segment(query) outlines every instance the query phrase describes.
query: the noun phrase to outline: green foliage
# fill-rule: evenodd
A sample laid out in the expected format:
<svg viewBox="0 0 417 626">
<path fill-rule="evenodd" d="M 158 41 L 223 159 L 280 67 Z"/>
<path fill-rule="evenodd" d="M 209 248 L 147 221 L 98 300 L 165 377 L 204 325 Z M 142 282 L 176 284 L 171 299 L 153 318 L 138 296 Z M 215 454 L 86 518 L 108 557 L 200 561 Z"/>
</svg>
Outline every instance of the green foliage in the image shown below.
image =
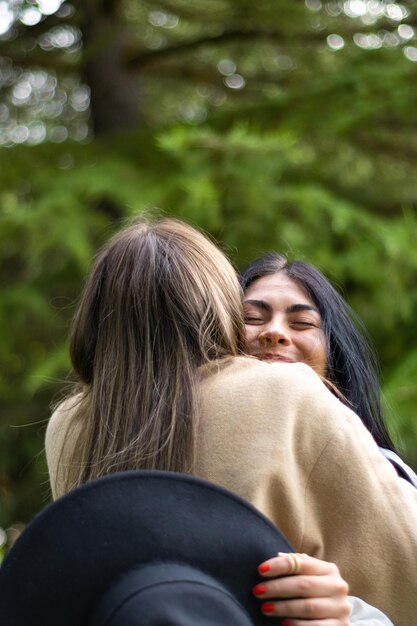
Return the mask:
<svg viewBox="0 0 417 626">
<path fill-rule="evenodd" d="M 406 357 L 398 361 L 397 367 L 393 368 L 392 372 L 388 379 L 384 389 L 386 400 L 387 413 L 392 430 L 396 434 L 401 446 L 415 467 L 417 466 L 416 425 L 415 413 L 417 402 L 417 391 L 415 382 L 417 374 L 417 351 L 415 348 L 407 352 Z"/>
</svg>

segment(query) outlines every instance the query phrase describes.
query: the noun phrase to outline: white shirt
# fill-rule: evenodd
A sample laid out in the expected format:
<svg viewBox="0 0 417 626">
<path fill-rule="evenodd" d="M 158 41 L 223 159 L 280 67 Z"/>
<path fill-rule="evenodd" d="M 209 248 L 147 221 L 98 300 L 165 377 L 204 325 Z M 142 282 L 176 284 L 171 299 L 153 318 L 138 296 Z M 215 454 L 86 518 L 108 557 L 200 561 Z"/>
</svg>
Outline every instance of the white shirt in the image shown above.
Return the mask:
<svg viewBox="0 0 417 626">
<path fill-rule="evenodd" d="M 417 474 L 394 452 L 388 449 L 380 447 L 380 450 L 384 457 L 388 459 L 394 466 L 398 473 L 415 487 L 417 488 Z"/>
<path fill-rule="evenodd" d="M 386 615 L 376 608 L 368 604 L 361 599 L 353 596 L 348 596 L 348 599 L 351 606 L 351 610 L 350 621 L 352 626 L 395 626 Z"/>
</svg>

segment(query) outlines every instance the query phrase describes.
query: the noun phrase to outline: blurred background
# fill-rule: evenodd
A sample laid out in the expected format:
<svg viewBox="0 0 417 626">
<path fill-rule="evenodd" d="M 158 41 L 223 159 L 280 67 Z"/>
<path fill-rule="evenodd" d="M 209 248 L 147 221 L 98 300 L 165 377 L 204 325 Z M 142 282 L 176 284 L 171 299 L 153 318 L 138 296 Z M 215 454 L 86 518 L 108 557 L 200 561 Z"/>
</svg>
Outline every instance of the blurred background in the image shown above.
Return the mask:
<svg viewBox="0 0 417 626">
<path fill-rule="evenodd" d="M 67 390 L 71 380 L 66 340 L 70 323 L 89 263 L 96 250 L 127 218 L 155 206 L 210 231 L 239 269 L 264 251 L 275 250 L 316 264 L 334 283 L 365 322 L 380 358 L 383 388 L 390 428 L 407 462 L 417 468 L 417 123 L 417 5 L 416 1 L 364 0 L 161 0 L 0 0 L 0 342 L 2 355 L 0 367 L 0 544 L 6 545 L 50 498 L 43 449 L 44 430 L 53 405 Z"/>
</svg>

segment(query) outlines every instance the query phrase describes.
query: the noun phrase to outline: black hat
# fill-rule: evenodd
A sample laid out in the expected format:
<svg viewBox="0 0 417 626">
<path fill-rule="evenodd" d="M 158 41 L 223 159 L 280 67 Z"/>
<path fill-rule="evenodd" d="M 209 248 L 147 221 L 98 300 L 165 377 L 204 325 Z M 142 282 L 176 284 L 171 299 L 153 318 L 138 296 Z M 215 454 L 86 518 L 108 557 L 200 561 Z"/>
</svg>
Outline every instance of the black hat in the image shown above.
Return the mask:
<svg viewBox="0 0 417 626">
<path fill-rule="evenodd" d="M 27 526 L 7 555 L 0 570 L 0 622 L 6 626 L 231 626 L 270 625 L 272 621 L 261 613 L 260 602 L 253 597 L 251 589 L 259 580 L 256 566 L 279 552 L 293 552 L 292 547 L 274 525 L 246 501 L 223 488 L 184 474 L 144 470 L 117 473 L 92 481 L 72 491 L 47 507 Z"/>
</svg>

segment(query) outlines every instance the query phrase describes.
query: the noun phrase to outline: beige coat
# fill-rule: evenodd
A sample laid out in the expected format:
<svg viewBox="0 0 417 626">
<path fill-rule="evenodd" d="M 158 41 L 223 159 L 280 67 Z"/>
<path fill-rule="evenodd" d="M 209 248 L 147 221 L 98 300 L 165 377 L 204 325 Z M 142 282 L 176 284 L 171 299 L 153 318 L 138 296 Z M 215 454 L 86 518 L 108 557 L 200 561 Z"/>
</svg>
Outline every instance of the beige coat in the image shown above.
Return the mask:
<svg viewBox="0 0 417 626">
<path fill-rule="evenodd" d="M 417 490 L 397 476 L 391 464 L 384 458 L 359 418 L 330 393 L 311 369 L 303 364 L 263 363 L 250 358 L 239 357 L 220 364 L 212 364 L 202 369 L 202 403 L 196 474 L 236 492 L 251 502 L 283 531 L 296 550 L 337 563 L 352 593 L 384 611 L 397 626 L 414 626 L 417 612 Z M 70 464 L 78 461 L 73 442 L 81 424 L 74 424 L 68 402 L 51 417 L 46 436 L 46 451 L 54 498 L 62 494 L 62 476 Z M 70 423 L 75 427 L 71 435 L 66 434 Z M 58 467 L 64 441 L 64 452 Z"/>
</svg>

